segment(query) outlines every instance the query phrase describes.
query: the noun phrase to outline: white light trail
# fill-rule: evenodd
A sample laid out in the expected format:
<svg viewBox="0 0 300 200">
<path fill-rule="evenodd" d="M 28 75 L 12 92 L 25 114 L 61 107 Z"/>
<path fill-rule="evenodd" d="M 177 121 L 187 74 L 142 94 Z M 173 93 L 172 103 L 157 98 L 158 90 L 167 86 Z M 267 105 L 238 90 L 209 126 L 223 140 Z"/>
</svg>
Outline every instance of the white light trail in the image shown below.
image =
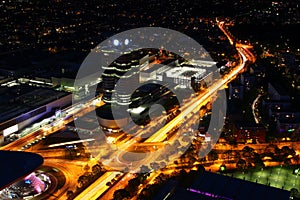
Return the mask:
<svg viewBox="0 0 300 200">
<path fill-rule="evenodd" d="M 47 147 L 56 147 L 65 145 L 69 145 L 79 143 L 88 142 L 93 141 L 96 139 L 92 138 L 91 139 L 79 140 L 67 142 L 59 143 L 50 145 Z"/>
</svg>

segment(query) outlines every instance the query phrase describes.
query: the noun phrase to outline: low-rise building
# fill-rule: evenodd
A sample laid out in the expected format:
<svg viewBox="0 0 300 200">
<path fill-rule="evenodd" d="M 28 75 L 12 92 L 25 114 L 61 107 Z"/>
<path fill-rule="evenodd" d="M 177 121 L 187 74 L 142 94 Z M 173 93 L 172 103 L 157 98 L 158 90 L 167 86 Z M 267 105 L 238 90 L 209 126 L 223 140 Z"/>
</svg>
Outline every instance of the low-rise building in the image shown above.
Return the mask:
<svg viewBox="0 0 300 200">
<path fill-rule="evenodd" d="M 5 137 L 7 137 L 11 134 L 15 133 L 43 117 L 48 114 L 64 107 L 71 104 L 72 100 L 72 94 L 47 88 L 38 88 L 25 85 L 17 85 L 9 88 L 3 87 L 0 88 L 1 96 L 4 98 L 1 98 L 0 113 L 1 113 L 0 120 L 0 144 L 4 142 Z"/>
<path fill-rule="evenodd" d="M 233 133 L 235 138 L 237 142 L 246 143 L 257 143 L 257 142 L 261 143 L 265 142 L 266 136 L 266 131 L 265 127 L 261 124 L 239 122 L 235 123 Z"/>
</svg>

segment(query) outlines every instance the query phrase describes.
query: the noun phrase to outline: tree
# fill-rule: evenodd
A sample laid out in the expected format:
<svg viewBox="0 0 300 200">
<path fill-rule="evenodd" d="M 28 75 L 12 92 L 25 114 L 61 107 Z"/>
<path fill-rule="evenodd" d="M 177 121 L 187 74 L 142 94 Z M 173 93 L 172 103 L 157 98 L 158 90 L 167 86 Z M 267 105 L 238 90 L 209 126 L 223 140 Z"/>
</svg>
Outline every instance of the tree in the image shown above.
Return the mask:
<svg viewBox="0 0 300 200">
<path fill-rule="evenodd" d="M 299 164 L 299 155 L 295 155 L 292 159 L 292 162 L 296 164 Z"/>
<path fill-rule="evenodd" d="M 129 198 L 130 197 L 130 193 L 125 189 L 118 189 L 120 190 L 116 190 L 113 195 L 113 200 L 122 200 L 126 198 Z"/>
<path fill-rule="evenodd" d="M 242 149 L 242 153 L 243 157 L 247 157 L 245 158 L 250 157 L 254 154 L 254 149 L 250 147 L 246 146 Z"/>
<path fill-rule="evenodd" d="M 151 196 L 150 192 L 152 192 L 147 188 L 149 187 L 147 187 L 143 189 L 139 195 L 138 194 L 137 200 L 151 200 Z"/>
<path fill-rule="evenodd" d="M 80 187 L 82 187 L 86 185 L 87 184 L 89 180 L 87 176 L 83 175 L 81 175 L 80 177 L 79 175 L 78 181 L 77 181 Z"/>
<path fill-rule="evenodd" d="M 193 156 L 189 156 L 188 160 L 188 164 L 190 167 L 193 166 L 193 165 L 196 161 L 197 159 Z"/>
<path fill-rule="evenodd" d="M 102 167 L 98 164 L 97 164 L 92 167 L 92 171 L 93 175 L 96 175 L 101 173 L 102 169 Z"/>
<path fill-rule="evenodd" d="M 248 146 L 246 146 L 241 150 L 244 152 L 253 152 L 254 150 L 254 149 Z"/>
<path fill-rule="evenodd" d="M 228 140 L 228 144 L 234 147 L 238 146 L 237 145 L 237 141 L 233 138 L 228 138 L 230 139 L 226 139 Z"/>
<path fill-rule="evenodd" d="M 286 158 L 285 160 L 284 158 L 284 165 L 286 166 L 290 166 L 292 164 L 291 159 Z"/>
<path fill-rule="evenodd" d="M 140 173 L 145 174 L 149 172 L 150 172 L 150 168 L 148 166 L 144 165 L 143 164 L 140 168 Z"/>
<path fill-rule="evenodd" d="M 226 151 L 226 153 L 228 157 L 228 159 L 233 159 L 240 158 L 240 155 L 238 151 L 233 150 L 230 150 Z"/>
<path fill-rule="evenodd" d="M 76 148 L 76 155 L 79 156 L 85 155 L 85 148 L 83 146 L 79 146 L 77 150 Z"/>
<path fill-rule="evenodd" d="M 206 157 L 201 157 L 200 159 L 199 157 L 199 162 L 206 162 Z"/>
<path fill-rule="evenodd" d="M 128 181 L 127 191 L 132 195 L 136 192 L 137 189 L 141 182 L 140 183 L 140 178 L 138 177 L 136 177 Z"/>
<path fill-rule="evenodd" d="M 298 189 L 294 188 L 293 187 L 290 191 L 290 195 L 293 197 L 299 198 L 300 196 Z"/>
<path fill-rule="evenodd" d="M 280 154 L 285 158 L 289 156 L 289 155 L 293 156 L 297 153 L 293 150 L 295 149 L 290 148 L 287 146 L 283 146 L 280 150 Z"/>
<path fill-rule="evenodd" d="M 66 158 L 70 159 L 74 159 L 75 156 L 76 158 L 76 150 L 73 148 L 65 148 L 65 154 Z"/>
<path fill-rule="evenodd" d="M 113 184 L 111 182 L 107 182 L 106 185 L 107 186 L 111 186 Z"/>
<path fill-rule="evenodd" d="M 70 190 L 68 190 L 66 194 L 67 195 L 67 199 L 70 200 L 74 198 L 74 192 Z"/>
<path fill-rule="evenodd" d="M 199 173 L 201 173 L 205 172 L 205 167 L 201 164 L 197 164 L 196 166 L 198 174 Z"/>
<path fill-rule="evenodd" d="M 90 170 L 90 167 L 87 163 L 84 167 L 84 169 L 86 172 Z"/>
<path fill-rule="evenodd" d="M 256 168 L 264 168 L 265 166 L 264 162 L 263 162 L 259 156 L 256 156 L 254 159 L 254 164 Z"/>
<path fill-rule="evenodd" d="M 160 175 L 156 177 L 154 181 L 154 185 L 155 184 L 159 185 L 164 182 L 164 180 L 162 176 Z"/>
<path fill-rule="evenodd" d="M 167 166 L 166 163 L 167 162 L 161 161 L 160 163 L 160 167 L 163 168 L 165 168 Z"/>
<path fill-rule="evenodd" d="M 181 169 L 179 173 L 179 176 L 178 177 L 181 184 L 183 180 L 187 178 L 188 173 L 183 169 Z"/>
<path fill-rule="evenodd" d="M 239 159 L 236 164 L 237 169 L 238 169 L 242 171 L 246 169 L 246 161 L 243 159 Z"/>
<path fill-rule="evenodd" d="M 208 160 L 210 161 L 214 161 L 218 159 L 218 155 L 216 151 L 215 150 L 211 150 L 208 154 Z"/>
<path fill-rule="evenodd" d="M 278 154 L 279 150 L 278 146 L 274 144 L 270 144 L 265 148 L 264 153 L 267 157 L 268 156 L 273 157 Z"/>
<path fill-rule="evenodd" d="M 160 165 L 156 162 L 152 162 L 151 164 L 150 162 L 150 167 L 154 170 L 156 171 L 160 169 Z"/>
</svg>

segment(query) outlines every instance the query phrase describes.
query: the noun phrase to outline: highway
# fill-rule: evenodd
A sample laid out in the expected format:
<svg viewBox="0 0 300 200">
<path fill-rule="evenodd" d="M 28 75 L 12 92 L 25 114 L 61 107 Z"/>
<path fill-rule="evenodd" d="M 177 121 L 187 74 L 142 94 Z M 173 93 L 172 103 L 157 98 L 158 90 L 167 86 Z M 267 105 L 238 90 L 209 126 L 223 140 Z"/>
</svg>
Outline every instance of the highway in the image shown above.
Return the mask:
<svg viewBox="0 0 300 200">
<path fill-rule="evenodd" d="M 260 121 L 258 117 L 257 116 L 256 111 L 257 107 L 257 103 L 259 99 L 262 95 L 260 93 L 255 99 L 252 104 L 251 109 L 252 107 L 252 113 L 256 124 L 258 124 Z"/>
<path fill-rule="evenodd" d="M 168 133 L 175 127 L 182 122 L 183 119 L 191 113 L 196 111 L 203 105 L 210 101 L 212 96 L 219 90 L 223 88 L 226 84 L 232 80 L 240 73 L 244 70 L 247 64 L 255 61 L 255 56 L 249 50 L 249 48 L 252 48 L 251 45 L 236 44 L 236 48 L 241 58 L 241 61 L 231 72 L 215 83 L 204 93 L 195 98 L 191 101 L 186 103 L 182 108 L 184 108 L 181 113 L 149 138 L 143 143 L 161 142 L 165 141 Z M 107 181 L 112 180 L 114 175 L 113 172 L 107 172 L 104 176 L 99 179 L 75 199 L 94 199 L 102 195 L 106 191 L 111 188 L 105 185 Z M 105 164 L 111 165 L 111 162 L 118 162 L 118 165 L 126 165 L 125 163 L 121 163 L 118 158 L 126 151 L 122 152 L 122 151 L 111 154 L 111 159 Z M 232 45 L 234 44 L 234 38 L 230 34 L 224 27 L 224 22 L 219 22 L 218 24 L 220 28 L 228 38 Z M 120 149 L 125 150 L 133 145 L 137 142 L 134 138 L 128 141 L 129 142 L 122 143 Z M 211 166 L 212 171 L 218 171 L 221 163 L 215 162 L 219 164 Z M 155 179 L 155 175 L 151 175 L 151 180 Z"/>
<path fill-rule="evenodd" d="M 123 174 L 120 172 L 107 172 L 104 174 L 98 179 L 93 183 L 85 190 L 77 196 L 74 200 L 81 200 L 86 199 L 91 200 L 95 200 L 105 192 L 110 186 L 107 186 L 106 183 L 111 181 L 119 174 Z"/>
<path fill-rule="evenodd" d="M 62 110 L 61 115 L 60 117 L 56 117 L 52 120 L 53 121 L 49 120 L 49 124 L 47 123 L 48 124 L 39 125 L 38 128 L 34 128 L 33 131 L 14 141 L 4 146 L 0 147 L 0 150 L 22 150 L 22 149 L 26 144 L 30 144 L 38 139 L 42 137 L 45 137 L 62 129 L 66 126 L 65 125 L 74 120 L 73 118 L 77 116 L 81 116 L 95 109 L 94 104 L 101 100 L 102 96 L 103 95 L 101 95 L 91 99 L 84 104 L 80 103 L 75 104 L 69 107 Z M 32 127 L 36 127 L 35 123 L 34 125 L 33 123 Z M 36 124 L 40 124 L 39 122 Z"/>
<path fill-rule="evenodd" d="M 235 46 L 240 56 L 241 60 L 239 64 L 229 73 L 218 80 L 213 84 L 203 93 L 199 95 L 189 99 L 181 108 L 181 113 L 147 139 L 142 143 L 139 144 L 141 145 L 145 144 L 145 148 L 150 145 L 154 143 L 161 143 L 167 141 L 168 133 L 173 129 L 187 122 L 183 121 L 189 118 L 191 113 L 197 113 L 201 107 L 211 101 L 212 96 L 214 96 L 218 90 L 222 89 L 225 85 L 236 77 L 240 73 L 244 70 L 248 63 L 256 59 L 252 59 L 253 54 L 248 52 L 249 45 L 245 45 L 245 48 L 242 44 L 238 44 L 239 47 Z M 128 149 L 133 145 L 135 145 L 139 142 L 134 139 L 131 139 L 120 146 L 115 152 L 111 154 L 110 159 L 105 160 L 103 163 L 107 165 L 116 169 L 124 169 L 126 166 L 130 168 L 131 171 L 138 171 L 140 166 L 146 163 L 156 162 L 157 157 L 163 152 L 163 148 L 159 149 L 155 152 L 145 153 L 145 158 L 141 160 L 128 164 L 128 162 L 122 160 L 123 155 L 129 152 L 125 150 Z M 167 142 L 171 143 L 178 139 L 181 135 L 175 135 L 172 139 Z M 227 36 L 232 37 L 226 31 L 223 27 L 223 23 L 219 23 L 220 29 L 225 31 Z M 144 130 L 140 129 L 137 135 L 143 134 Z M 230 38 L 232 40 L 234 39 Z"/>
<path fill-rule="evenodd" d="M 222 89 L 224 85 L 225 85 L 236 77 L 246 66 L 248 62 L 252 62 L 256 59 L 248 49 L 249 45 L 238 44 L 236 48 L 241 57 L 241 61 L 239 65 L 234 68 L 229 74 L 218 80 L 203 93 L 191 99 L 191 101 L 187 102 L 183 106 L 180 114 L 146 140 L 145 143 L 160 142 L 166 141 L 167 133 L 171 131 L 175 127 L 182 123 L 183 119 L 192 113 L 198 111 L 202 105 L 204 105 L 211 101 L 212 96 L 214 96 L 218 90 Z M 25 145 L 34 141 L 37 137 L 47 136 L 65 127 L 66 124 L 73 120 L 73 116 L 77 115 L 81 116 L 91 111 L 95 108 L 93 105 L 100 97 L 96 97 L 83 104 L 74 105 L 64 110 L 62 116 L 55 119 L 49 126 L 48 124 L 43 126 L 29 134 L 1 148 L 3 150 L 20 150 Z M 83 199 L 96 199 L 109 189 L 109 186 L 106 186 L 106 183 L 111 181 L 118 174 L 123 174 L 120 172 L 107 172 L 75 198 L 76 200 Z M 125 151 L 113 152 L 111 158 L 107 163 L 110 167 L 112 162 L 117 162 L 117 165 L 124 165 L 119 158 Z M 63 172 L 67 171 L 61 167 L 65 164 L 63 163 L 59 164 L 55 163 L 59 160 L 54 159 L 52 160 L 47 160 L 45 163 L 50 166 L 55 166 L 60 167 Z M 234 39 L 232 37 L 224 28 L 224 22 L 219 22 L 219 27 L 233 44 Z M 131 139 L 118 148 L 125 150 L 137 142 L 135 139 Z M 68 183 L 72 182 L 70 175 L 66 174 Z M 157 157 L 153 156 L 149 156 L 146 160 L 150 161 Z M 136 165 L 136 169 L 140 168 Z M 138 135 L 140 134 L 145 131 L 142 131 Z M 173 140 L 177 138 L 172 138 Z"/>
<path fill-rule="evenodd" d="M 228 74 L 222 79 L 219 80 L 206 90 L 207 92 L 191 100 L 182 112 L 165 126 L 145 141 L 146 142 L 161 142 L 165 140 L 167 136 L 167 133 L 180 123 L 184 117 L 188 116 L 189 113 L 197 111 L 201 106 L 206 104 L 210 99 L 218 90 L 222 89 L 224 85 L 225 85 L 236 77 L 240 73 L 243 71 L 247 64 L 247 62 L 255 62 L 255 56 L 248 49 L 253 47 L 250 45 L 245 45 L 237 43 L 235 47 L 242 59 L 239 65 L 237 66 Z M 231 45 L 234 45 L 234 39 L 231 35 L 224 27 L 224 22 L 217 21 L 219 27 L 227 37 Z"/>
<path fill-rule="evenodd" d="M 248 49 L 253 47 L 249 45 L 238 44 L 235 46 L 240 56 L 241 61 L 231 72 L 216 82 L 207 89 L 207 91 L 194 98 L 189 102 L 187 102 L 183 110 L 182 108 L 181 113 L 172 120 L 158 131 L 146 140 L 144 143 L 161 142 L 165 141 L 167 138 L 167 133 L 171 131 L 175 127 L 181 124 L 185 118 L 189 116 L 190 113 L 197 112 L 201 106 L 206 105 L 207 102 L 211 101 L 211 97 L 219 90 L 223 88 L 226 84 L 234 79 L 240 73 L 244 70 L 248 63 L 254 62 L 256 58 Z M 229 40 L 232 46 L 234 43 L 234 39 L 228 31 L 224 27 L 224 22 L 218 22 L 218 27 L 222 30 Z M 149 154 L 149 156 L 141 162 L 150 163 L 156 161 L 157 156 L 154 156 L 157 154 Z M 214 165 L 216 172 L 219 168 L 219 164 L 218 166 Z M 176 138 L 172 138 L 172 141 L 174 141 L 178 138 L 174 137 Z M 152 179 L 156 176 L 152 177 Z"/>
<path fill-rule="evenodd" d="M 145 142 L 161 142 L 165 140 L 167 136 L 167 133 L 173 129 L 176 126 L 181 123 L 182 119 L 192 112 L 194 111 L 194 112 L 198 110 L 201 106 L 206 104 L 215 93 L 230 81 L 245 68 L 246 64 L 248 60 L 246 56 L 243 51 L 239 48 L 240 49 L 237 49 L 241 56 L 242 56 L 243 60 L 242 64 L 241 64 L 233 69 L 224 79 L 220 79 L 209 88 L 208 88 L 206 93 L 205 93 L 199 97 L 193 99 L 192 102 L 188 103 L 190 105 L 184 110 L 176 117 L 165 126 L 146 140 Z"/>
</svg>

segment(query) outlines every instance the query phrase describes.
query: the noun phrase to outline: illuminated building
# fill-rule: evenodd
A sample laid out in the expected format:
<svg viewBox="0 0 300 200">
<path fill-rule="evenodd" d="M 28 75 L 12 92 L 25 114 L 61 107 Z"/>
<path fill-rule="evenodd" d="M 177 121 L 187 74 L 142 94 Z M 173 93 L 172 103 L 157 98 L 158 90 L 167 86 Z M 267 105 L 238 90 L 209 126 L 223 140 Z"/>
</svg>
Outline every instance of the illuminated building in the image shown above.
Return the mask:
<svg viewBox="0 0 300 200">
<path fill-rule="evenodd" d="M 139 71 L 143 66 L 148 64 L 148 54 L 141 51 L 134 51 L 129 54 L 125 54 L 116 59 L 113 63 L 108 66 L 103 66 L 104 72 L 102 75 L 104 95 L 103 96 L 103 100 L 107 103 L 116 103 L 120 105 L 127 105 L 131 103 L 130 97 L 132 92 L 130 92 L 129 88 L 136 88 L 139 82 Z M 118 88 L 116 91 L 116 87 Z"/>
<path fill-rule="evenodd" d="M 234 135 L 237 142 L 248 143 L 254 143 L 258 142 L 260 143 L 264 143 L 266 138 L 266 130 L 264 126 L 262 124 L 246 123 L 238 122 L 240 123 L 235 123 L 234 130 Z"/>
<path fill-rule="evenodd" d="M 172 82 L 179 86 L 181 88 L 192 88 L 192 77 L 193 77 L 198 80 L 202 80 L 204 77 L 206 73 L 206 71 L 205 69 L 189 67 L 187 66 L 184 66 L 180 67 L 176 67 L 169 70 L 164 73 L 164 77 L 162 78 L 166 81 L 164 82 Z"/>
<path fill-rule="evenodd" d="M 0 120 L 0 144 L 4 143 L 3 142 L 14 134 L 18 135 L 18 131 L 21 130 L 47 114 L 52 114 L 56 110 L 71 104 L 72 98 L 72 94 L 51 89 L 47 88 L 40 88 L 32 87 L 24 85 L 16 85 L 9 88 L 10 92 L 7 92 L 6 88 L 1 88 L 0 95 L 6 98 L 0 99 L 0 109 L 1 113 Z"/>
</svg>

